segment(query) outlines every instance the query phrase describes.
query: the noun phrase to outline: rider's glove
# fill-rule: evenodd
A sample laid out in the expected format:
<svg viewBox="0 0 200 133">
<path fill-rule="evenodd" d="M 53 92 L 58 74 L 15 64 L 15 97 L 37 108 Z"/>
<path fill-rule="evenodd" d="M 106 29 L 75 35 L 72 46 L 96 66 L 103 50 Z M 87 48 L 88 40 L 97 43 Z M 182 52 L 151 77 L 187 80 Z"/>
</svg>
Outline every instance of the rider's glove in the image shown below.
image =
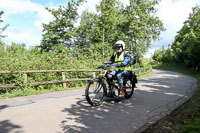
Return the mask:
<svg viewBox="0 0 200 133">
<path fill-rule="evenodd" d="M 100 65 L 100 66 L 97 67 L 99 68 L 104 68 L 104 65 Z"/>
<path fill-rule="evenodd" d="M 113 62 L 111 61 L 106 61 L 108 62 L 104 62 L 104 64 L 113 64 Z"/>
<path fill-rule="evenodd" d="M 114 66 L 119 67 L 121 66 L 121 64 L 117 64 Z"/>
<path fill-rule="evenodd" d="M 110 64 L 104 64 L 105 68 L 106 67 L 110 66 Z"/>
<path fill-rule="evenodd" d="M 116 64 L 116 67 L 124 67 L 124 64 Z"/>
</svg>

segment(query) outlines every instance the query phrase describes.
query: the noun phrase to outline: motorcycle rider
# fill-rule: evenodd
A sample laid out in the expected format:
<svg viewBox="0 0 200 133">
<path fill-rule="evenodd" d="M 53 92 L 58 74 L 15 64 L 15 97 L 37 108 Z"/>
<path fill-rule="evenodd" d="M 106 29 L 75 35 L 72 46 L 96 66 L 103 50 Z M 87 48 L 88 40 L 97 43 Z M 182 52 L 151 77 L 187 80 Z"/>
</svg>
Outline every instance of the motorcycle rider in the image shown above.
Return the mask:
<svg viewBox="0 0 200 133">
<path fill-rule="evenodd" d="M 131 59 L 131 58 L 129 53 L 125 51 L 125 43 L 121 40 L 120 40 L 116 42 L 115 45 L 116 52 L 113 53 L 115 54 L 113 54 L 108 62 L 110 62 L 112 64 L 114 63 L 115 66 L 115 70 L 110 73 L 110 76 L 109 74 L 110 79 L 107 79 L 107 81 L 109 85 L 110 88 L 110 83 L 112 82 L 111 79 L 112 81 L 111 77 L 115 75 L 116 75 L 119 85 L 120 89 L 120 92 L 119 97 L 124 97 L 125 93 L 124 95 L 124 87 L 123 78 L 124 76 L 129 74 L 129 72 L 131 69 L 130 65 Z"/>
</svg>

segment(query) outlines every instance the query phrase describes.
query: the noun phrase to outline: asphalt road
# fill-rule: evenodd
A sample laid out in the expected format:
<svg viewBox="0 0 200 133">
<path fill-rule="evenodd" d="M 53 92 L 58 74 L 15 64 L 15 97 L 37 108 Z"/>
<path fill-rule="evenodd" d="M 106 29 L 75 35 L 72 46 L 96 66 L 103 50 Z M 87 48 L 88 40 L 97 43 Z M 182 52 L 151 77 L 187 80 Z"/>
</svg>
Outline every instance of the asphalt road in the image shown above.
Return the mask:
<svg viewBox="0 0 200 133">
<path fill-rule="evenodd" d="M 38 95 L 8 99 L 0 99 L 0 133 L 74 133 L 78 132 L 85 133 L 127 133 L 140 132 L 150 125 L 158 120 L 172 111 L 192 96 L 197 88 L 197 80 L 189 76 L 173 72 L 166 71 L 154 70 L 154 74 L 147 78 L 139 80 L 133 96 L 129 99 L 119 101 L 110 99 L 105 101 L 103 105 L 99 107 L 91 107 L 85 99 L 84 93 L 84 89 L 81 89 L 66 91 Z"/>
</svg>

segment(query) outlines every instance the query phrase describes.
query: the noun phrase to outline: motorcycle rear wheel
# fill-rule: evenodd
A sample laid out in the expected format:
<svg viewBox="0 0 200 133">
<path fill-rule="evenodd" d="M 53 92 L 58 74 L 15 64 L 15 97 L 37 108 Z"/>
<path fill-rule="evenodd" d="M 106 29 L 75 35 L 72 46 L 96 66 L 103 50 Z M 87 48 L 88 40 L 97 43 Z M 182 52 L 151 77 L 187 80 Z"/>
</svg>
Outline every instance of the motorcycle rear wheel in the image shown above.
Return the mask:
<svg viewBox="0 0 200 133">
<path fill-rule="evenodd" d="M 131 82 L 130 80 L 126 80 L 125 83 L 124 88 L 125 94 L 125 98 L 129 98 L 132 97 L 134 91 L 134 87 Z"/>
</svg>

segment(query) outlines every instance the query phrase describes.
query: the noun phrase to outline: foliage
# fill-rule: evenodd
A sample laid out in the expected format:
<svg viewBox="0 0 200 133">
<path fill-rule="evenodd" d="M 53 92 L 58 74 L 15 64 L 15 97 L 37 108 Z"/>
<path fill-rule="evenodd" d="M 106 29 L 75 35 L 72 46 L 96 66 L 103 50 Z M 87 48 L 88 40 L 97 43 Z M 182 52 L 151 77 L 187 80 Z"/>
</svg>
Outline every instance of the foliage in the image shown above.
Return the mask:
<svg viewBox="0 0 200 133">
<path fill-rule="evenodd" d="M 159 0 L 154 0 L 150 1 L 148 0 L 139 0 L 141 1 L 135 0 L 130 0 L 130 5 L 129 5 L 122 10 L 122 20 L 123 20 L 119 27 L 120 34 L 121 36 L 120 37 L 121 39 L 126 41 L 128 45 L 127 48 L 140 57 L 144 54 L 151 45 L 152 42 L 158 39 L 160 32 L 164 30 L 163 24 L 155 14 L 157 10 L 156 11 L 155 5 L 158 4 Z"/>
<path fill-rule="evenodd" d="M 98 41 L 103 43 L 106 42 L 112 44 L 116 42 L 117 40 L 117 35 L 118 31 L 117 28 L 117 24 L 120 23 L 120 8 L 119 1 L 117 0 L 101 0 L 100 4 L 98 5 L 97 5 L 96 9 L 98 14 L 95 16 L 97 16 L 95 20 L 96 26 L 96 31 L 100 34 L 96 35 L 98 36 Z"/>
<path fill-rule="evenodd" d="M 7 26 L 0 27 L 0 42 L 1 40 L 1 38 L 5 38 L 7 36 L 3 35 L 2 34 L 9 25 L 5 25 Z M 0 23 L 4 22 L 3 21 L 1 18 L 1 16 L 5 13 L 2 11 L 0 11 Z M 0 43 L 1 46 L 1 42 Z"/>
<path fill-rule="evenodd" d="M 108 59 L 112 56 L 113 52 L 112 46 L 108 43 L 100 43 L 93 45 L 94 44 L 89 44 L 87 48 L 83 49 L 80 49 L 76 52 L 78 57 L 78 55 L 81 55 L 80 58 L 94 59 L 94 60 L 98 59 L 96 60 L 103 58 L 101 59 L 105 59 L 110 60 Z M 101 56 L 104 55 L 104 57 Z"/>
<path fill-rule="evenodd" d="M 82 1 L 82 0 L 77 1 L 79 2 L 74 2 L 73 0 L 70 3 L 69 1 L 67 7 L 61 6 L 60 5 L 58 9 L 49 9 L 47 8 L 48 11 L 51 12 L 54 17 L 54 20 L 48 24 L 43 24 L 44 32 L 42 42 L 40 46 L 42 51 L 56 51 L 61 52 L 65 47 L 70 48 L 70 45 L 71 47 L 73 41 L 73 37 L 77 35 L 76 34 L 74 24 L 78 17 L 77 8 Z"/>
<path fill-rule="evenodd" d="M 118 40 L 123 40 L 126 44 L 126 49 L 130 51 L 136 55 L 140 57 L 144 54 L 151 45 L 153 41 L 157 40 L 160 34 L 160 32 L 164 30 L 162 23 L 156 15 L 156 11 L 155 5 L 157 5 L 160 0 L 155 0 L 151 1 L 147 0 L 131 0 L 129 5 L 125 6 L 117 0 L 101 0 L 99 4 L 96 7 L 97 13 L 93 13 L 86 10 L 82 12 L 80 24 L 77 28 L 72 24 L 77 17 L 77 7 L 80 3 L 70 2 L 68 7 L 61 7 L 57 10 L 49 10 L 55 17 L 56 18 L 57 19 L 44 26 L 45 35 L 43 33 L 43 40 L 41 46 L 42 50 L 46 50 L 46 51 L 58 49 L 59 48 L 61 50 L 67 48 L 73 49 L 76 53 L 78 50 L 80 54 L 80 47 L 85 53 L 85 49 L 92 48 L 91 45 L 94 45 L 94 47 L 98 47 L 97 45 L 101 44 L 109 46 L 113 44 Z M 102 53 L 103 59 L 106 55 L 106 48 L 102 47 L 101 51 L 97 52 Z M 67 11 L 68 15 L 66 17 L 65 15 Z M 69 16 L 74 16 L 70 19 Z M 68 21 L 68 24 L 64 23 Z M 62 16 L 60 17 L 56 17 L 57 16 Z"/>
<path fill-rule="evenodd" d="M 3 53 L 0 57 L 0 70 L 4 71 L 8 70 L 9 71 L 14 71 L 35 70 L 56 70 L 77 69 L 95 69 L 97 66 L 102 64 L 102 60 L 96 59 L 97 60 L 83 58 L 80 60 L 75 57 L 74 57 L 68 53 L 52 53 L 54 52 L 46 53 L 47 52 L 40 53 L 40 49 L 37 48 L 37 47 L 30 50 L 25 49 L 25 45 L 24 44 L 20 44 L 12 43 L 12 45 L 10 46 L 5 46 Z M 29 73 L 28 76 L 28 82 L 36 82 L 54 80 L 61 80 L 62 76 L 61 77 L 61 73 L 55 73 L 57 72 L 53 73 Z M 11 84 L 16 83 L 20 85 L 23 84 L 23 73 L 19 73 L 21 74 L 0 74 L 0 84 Z M 92 73 L 80 72 L 81 73 L 73 72 L 69 72 L 71 73 L 66 73 L 66 77 L 70 79 L 71 78 L 87 78 L 92 76 Z M 67 87 L 73 87 L 81 85 L 82 85 L 87 82 L 83 81 L 84 82 L 70 82 Z M 5 92 L 5 91 L 1 89 L 1 92 Z"/>
<path fill-rule="evenodd" d="M 95 31 L 93 31 L 95 24 L 93 22 L 95 18 L 95 14 L 90 12 L 86 10 L 82 12 L 80 23 L 80 26 L 78 26 L 77 33 L 78 34 L 75 41 L 75 45 L 77 49 L 82 49 L 84 53 L 84 49 L 89 47 L 90 44 L 92 44 L 92 42 L 96 42 L 97 41 L 93 41 L 96 35 Z"/>
<path fill-rule="evenodd" d="M 110 45 L 114 43 L 117 41 L 116 34 L 117 32 L 116 25 L 119 20 L 117 17 L 117 16 L 119 13 L 118 1 L 116 0 L 109 0 L 111 1 L 106 0 L 102 0 L 100 3 L 96 8 L 98 13 L 97 14 L 89 12 L 86 10 L 82 13 L 80 25 L 77 30 L 78 36 L 77 40 L 75 41 L 76 43 L 76 47 L 81 48 L 79 47 L 88 48 L 86 49 L 91 48 L 91 45 L 93 45 L 93 47 L 97 47 L 106 46 L 101 48 L 101 51 L 98 52 L 102 54 L 100 57 L 104 57 L 111 52 L 112 52 L 112 50 L 110 51 L 107 50 L 108 47 L 108 46 L 112 48 L 114 46 Z M 83 48 L 83 52 L 85 52 L 84 50 Z M 108 53 L 106 52 L 107 51 L 108 51 Z"/>
<path fill-rule="evenodd" d="M 146 58 L 138 60 L 141 62 L 139 62 L 140 66 L 141 67 L 145 67 L 150 65 L 153 61 L 153 59 L 151 58 Z"/>
<path fill-rule="evenodd" d="M 184 25 L 182 28 L 178 33 L 173 44 L 172 43 L 172 48 L 174 52 L 175 56 L 175 60 L 185 64 L 189 66 L 196 66 L 200 68 L 200 22 L 199 24 L 200 16 L 200 6 L 199 8 L 198 6 L 193 8 L 193 12 L 189 15 L 188 21 L 187 19 L 184 23 Z"/>
<path fill-rule="evenodd" d="M 170 49 L 170 47 L 166 50 L 163 48 L 160 49 L 154 52 L 153 58 L 155 61 L 167 63 L 174 62 L 188 66 L 192 67 L 198 70 L 200 69 L 200 21 L 199 23 L 200 17 L 200 8 L 199 6 L 195 6 L 197 7 L 194 7 L 192 13 L 190 13 L 188 20 L 185 21 L 183 26 L 178 33 L 179 34 L 175 37 L 175 41 L 172 44 Z"/>
<path fill-rule="evenodd" d="M 154 54 L 152 58 L 156 61 L 159 62 L 164 62 L 171 63 L 173 59 L 173 53 L 171 49 L 169 48 L 165 50 L 164 46 L 163 46 L 159 49 L 154 51 Z"/>
</svg>

